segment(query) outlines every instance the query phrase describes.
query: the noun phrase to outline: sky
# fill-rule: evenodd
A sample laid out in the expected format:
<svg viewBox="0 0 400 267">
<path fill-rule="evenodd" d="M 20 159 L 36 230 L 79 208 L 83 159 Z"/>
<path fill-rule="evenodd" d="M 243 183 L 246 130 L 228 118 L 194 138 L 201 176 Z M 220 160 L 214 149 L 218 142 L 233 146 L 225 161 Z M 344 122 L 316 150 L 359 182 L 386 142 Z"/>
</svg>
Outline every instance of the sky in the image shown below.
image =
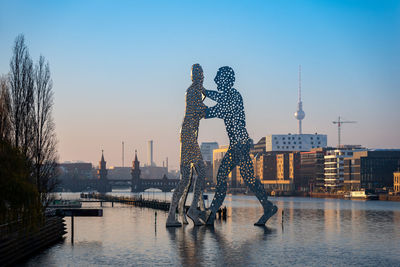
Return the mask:
<svg viewBox="0 0 400 267">
<path fill-rule="evenodd" d="M 108 166 L 122 166 L 121 141 L 125 142 L 125 166 L 131 165 L 136 148 L 140 162 L 146 162 L 148 140 L 154 140 L 154 160 L 159 166 L 168 156 L 170 168 L 177 169 L 179 160 L 179 133 L 185 107 L 185 91 L 190 85 L 190 66 L 199 62 L 204 68 L 206 89 L 215 90 L 214 77 L 219 67 L 229 65 L 235 70 L 236 82 L 234 86 L 243 96 L 248 132 L 255 142 L 269 134 L 297 133 L 297 121 L 293 115 L 297 108 L 298 66 L 302 65 L 302 101 L 306 116 L 303 122 L 303 133 L 319 133 L 328 135 L 328 145 L 337 146 L 337 127 L 332 122 L 339 117 L 358 122 L 342 126 L 342 144 L 358 144 L 371 148 L 400 148 L 400 1 L 361 0 L 325 1 L 314 0 L 224 1 L 36 1 L 0 0 L 0 74 L 8 74 L 13 42 L 18 34 L 23 33 L 32 58 L 36 61 L 41 54 L 49 61 L 54 87 L 55 100 L 53 113 L 56 126 L 60 161 L 83 161 L 98 164 L 102 148 Z M 229 144 L 222 120 L 213 119 L 200 121 L 199 142 L 216 141 L 221 145 Z M 215 102 L 205 99 L 206 105 L 213 106 Z"/>
</svg>

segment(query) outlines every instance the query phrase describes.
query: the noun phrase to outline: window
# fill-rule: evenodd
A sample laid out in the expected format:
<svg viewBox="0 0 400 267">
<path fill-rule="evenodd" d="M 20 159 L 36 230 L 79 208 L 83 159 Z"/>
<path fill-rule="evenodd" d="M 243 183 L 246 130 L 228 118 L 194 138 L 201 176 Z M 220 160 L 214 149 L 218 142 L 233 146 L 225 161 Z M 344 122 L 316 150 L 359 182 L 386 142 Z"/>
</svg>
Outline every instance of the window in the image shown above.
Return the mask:
<svg viewBox="0 0 400 267">
<path fill-rule="evenodd" d="M 298 137 L 298 140 L 301 140 L 301 137 Z"/>
<path fill-rule="evenodd" d="M 299 140 L 299 144 L 302 144 L 301 140 L 300 142 Z"/>
<path fill-rule="evenodd" d="M 317 143 L 320 144 L 320 142 Z"/>
<path fill-rule="evenodd" d="M 285 140 L 285 137 L 281 138 L 284 140 Z"/>
<path fill-rule="evenodd" d="M 290 144 L 290 142 L 287 143 Z"/>
<path fill-rule="evenodd" d="M 293 150 L 295 147 L 296 146 L 292 146 Z"/>
<path fill-rule="evenodd" d="M 283 144 L 286 144 L 286 142 L 283 142 Z"/>
<path fill-rule="evenodd" d="M 319 140 L 319 137 L 317 137 L 317 140 Z"/>
<path fill-rule="evenodd" d="M 313 144 L 313 142 L 310 143 Z"/>
<path fill-rule="evenodd" d="M 277 146 L 278 150 L 280 147 L 281 146 Z"/>
<path fill-rule="evenodd" d="M 300 150 L 302 147 L 303 146 L 299 146 Z"/>
<path fill-rule="evenodd" d="M 277 142 L 276 140 L 276 144 L 279 144 L 278 140 Z"/>
<path fill-rule="evenodd" d="M 296 142 L 293 143 L 296 144 Z"/>
</svg>

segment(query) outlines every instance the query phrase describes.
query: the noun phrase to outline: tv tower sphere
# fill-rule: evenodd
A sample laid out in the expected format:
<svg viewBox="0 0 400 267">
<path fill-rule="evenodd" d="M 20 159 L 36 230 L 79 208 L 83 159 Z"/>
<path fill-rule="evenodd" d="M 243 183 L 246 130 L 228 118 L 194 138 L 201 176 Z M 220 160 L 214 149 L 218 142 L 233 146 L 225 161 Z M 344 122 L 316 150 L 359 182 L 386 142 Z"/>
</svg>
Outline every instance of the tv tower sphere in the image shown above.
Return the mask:
<svg viewBox="0 0 400 267">
<path fill-rule="evenodd" d="M 303 120 L 305 117 L 305 112 L 301 109 L 300 109 L 294 113 L 295 118 L 298 120 Z"/>
</svg>

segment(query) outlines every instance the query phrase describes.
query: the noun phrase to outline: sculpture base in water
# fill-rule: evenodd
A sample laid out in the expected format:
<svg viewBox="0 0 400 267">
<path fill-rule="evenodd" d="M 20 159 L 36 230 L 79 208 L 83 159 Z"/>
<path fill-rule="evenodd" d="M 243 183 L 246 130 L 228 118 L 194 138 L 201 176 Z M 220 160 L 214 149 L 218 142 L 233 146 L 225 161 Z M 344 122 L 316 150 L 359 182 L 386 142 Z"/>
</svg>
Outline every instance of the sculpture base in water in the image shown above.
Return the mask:
<svg viewBox="0 0 400 267">
<path fill-rule="evenodd" d="M 274 205 L 269 212 L 261 216 L 261 218 L 253 225 L 258 226 L 265 226 L 265 225 L 269 218 L 271 218 L 275 213 L 276 215 L 277 209 L 276 205 L 275 207 Z"/>
</svg>

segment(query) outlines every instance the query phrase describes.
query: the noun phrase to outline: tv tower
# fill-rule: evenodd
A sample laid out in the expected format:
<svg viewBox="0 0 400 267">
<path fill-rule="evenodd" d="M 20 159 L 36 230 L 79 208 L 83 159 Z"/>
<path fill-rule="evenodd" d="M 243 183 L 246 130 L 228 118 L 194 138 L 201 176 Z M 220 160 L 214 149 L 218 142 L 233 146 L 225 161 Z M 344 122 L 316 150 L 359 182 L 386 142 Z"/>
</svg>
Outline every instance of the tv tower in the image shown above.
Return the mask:
<svg viewBox="0 0 400 267">
<path fill-rule="evenodd" d="M 294 114 L 295 117 L 298 121 L 298 133 L 301 134 L 302 134 L 302 121 L 305 117 L 305 113 L 302 108 L 301 93 L 301 65 L 299 65 L 299 79 L 298 96 L 298 106 L 297 110 Z"/>
</svg>

